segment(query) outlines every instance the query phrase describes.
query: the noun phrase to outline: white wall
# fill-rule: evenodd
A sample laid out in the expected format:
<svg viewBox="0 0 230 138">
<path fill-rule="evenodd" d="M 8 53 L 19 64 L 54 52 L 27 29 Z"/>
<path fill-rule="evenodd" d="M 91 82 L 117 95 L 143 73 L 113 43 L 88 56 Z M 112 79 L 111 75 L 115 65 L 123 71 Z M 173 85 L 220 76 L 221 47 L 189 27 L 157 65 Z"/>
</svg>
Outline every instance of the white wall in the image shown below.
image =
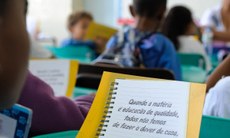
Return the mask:
<svg viewBox="0 0 230 138">
<path fill-rule="evenodd" d="M 116 21 L 120 13 L 124 13 L 124 16 L 130 16 L 128 12 L 128 5 L 133 0 L 29 0 L 30 5 L 29 8 L 29 16 L 41 22 L 41 28 L 44 33 L 48 35 L 56 36 L 58 38 L 59 42 L 69 35 L 66 29 L 66 20 L 69 14 L 74 10 L 84 9 L 89 11 L 93 14 L 95 19 L 97 22 L 112 26 L 116 26 Z M 169 0 L 169 7 L 179 4 L 183 4 L 188 6 L 194 11 L 194 15 L 198 18 L 202 16 L 203 12 L 210 7 L 217 5 L 221 0 Z M 125 5 L 119 5 L 119 2 L 123 2 Z"/>
<path fill-rule="evenodd" d="M 41 24 L 41 29 L 44 34 L 48 35 L 55 36 L 58 38 L 59 42 L 64 38 L 68 36 L 68 33 L 66 29 L 66 20 L 67 16 L 71 13 L 72 9 L 72 0 L 29 0 L 29 12 L 28 16 L 34 19 L 34 20 L 38 20 Z"/>
<path fill-rule="evenodd" d="M 171 7 L 175 5 L 184 5 L 188 7 L 193 11 L 195 19 L 196 18 L 201 18 L 203 14 L 205 11 L 206 10 L 222 2 L 220 1 L 222 0 L 168 0 L 169 3 L 168 6 Z"/>
<path fill-rule="evenodd" d="M 118 0 L 83 0 L 83 5 L 84 9 L 92 13 L 94 17 L 97 22 L 112 26 L 115 26 L 117 14 L 116 10 L 117 6 L 115 6 Z"/>
</svg>

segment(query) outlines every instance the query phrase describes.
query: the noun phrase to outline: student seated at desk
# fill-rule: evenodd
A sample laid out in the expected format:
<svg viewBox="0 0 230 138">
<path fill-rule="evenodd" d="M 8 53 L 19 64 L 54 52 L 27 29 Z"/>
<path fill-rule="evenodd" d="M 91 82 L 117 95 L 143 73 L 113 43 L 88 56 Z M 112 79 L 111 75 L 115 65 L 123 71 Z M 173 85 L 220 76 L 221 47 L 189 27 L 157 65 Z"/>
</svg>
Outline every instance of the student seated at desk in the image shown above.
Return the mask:
<svg viewBox="0 0 230 138">
<path fill-rule="evenodd" d="M 207 94 L 204 108 L 203 113 L 205 115 L 214 116 L 224 118 L 230 118 L 230 55 L 216 70 L 210 77 L 207 84 L 208 86 L 208 94 Z M 225 77 L 225 78 L 222 77 L 226 76 Z"/>
<path fill-rule="evenodd" d="M 167 0 L 133 0 L 133 4 L 130 6 L 130 10 L 135 20 L 135 24 L 134 28 L 130 27 L 123 32 L 119 32 L 118 34 L 111 38 L 107 45 L 107 49 L 105 51 L 95 62 L 99 62 L 105 60 L 112 60 L 125 67 L 138 67 L 143 66 L 147 68 L 161 68 L 171 70 L 174 74 L 177 80 L 181 80 L 181 71 L 180 64 L 177 57 L 176 51 L 171 41 L 161 34 L 157 32 L 164 16 L 166 10 Z"/>
<path fill-rule="evenodd" d="M 91 40 L 85 40 L 85 37 L 88 30 L 90 24 L 93 20 L 93 16 L 90 13 L 83 11 L 79 12 L 76 12 L 71 14 L 68 19 L 68 29 L 71 35 L 71 38 L 69 38 L 63 41 L 61 45 L 61 47 L 74 46 L 87 46 L 92 49 L 97 53 L 97 49 L 98 47 L 102 47 L 104 46 L 104 42 L 102 40 L 98 39 L 93 41 Z"/>
<path fill-rule="evenodd" d="M 198 28 L 194 23 L 191 11 L 187 8 L 182 6 L 175 6 L 177 7 L 173 7 L 169 12 L 164 22 L 162 29 L 163 34 L 164 34 L 173 42 L 176 49 L 179 53 L 187 53 L 198 54 L 202 55 L 205 59 L 207 67 L 207 71 L 211 70 L 211 63 L 207 54 L 206 53 L 205 49 L 200 41 L 196 39 L 195 38 L 194 36 L 198 34 Z"/>
<path fill-rule="evenodd" d="M 26 78 L 28 61 L 29 55 L 29 43 L 27 34 L 26 30 L 25 15 L 25 0 L 1 0 L 0 3 L 0 92 L 0 110 L 4 109 L 9 108 L 14 104 L 15 104 L 19 97 Z"/>
</svg>

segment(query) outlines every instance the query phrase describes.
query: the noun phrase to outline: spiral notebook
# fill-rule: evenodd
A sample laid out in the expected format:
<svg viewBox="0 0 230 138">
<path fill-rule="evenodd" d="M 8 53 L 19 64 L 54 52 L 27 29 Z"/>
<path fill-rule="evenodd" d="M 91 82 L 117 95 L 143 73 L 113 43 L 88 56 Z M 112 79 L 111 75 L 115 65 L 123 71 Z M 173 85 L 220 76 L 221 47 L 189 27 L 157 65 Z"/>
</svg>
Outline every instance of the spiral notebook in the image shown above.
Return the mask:
<svg viewBox="0 0 230 138">
<path fill-rule="evenodd" d="M 199 138 L 199 132 L 206 86 L 201 84 L 162 80 L 153 79 L 113 73 L 105 72 L 102 79 L 100 86 L 90 111 L 77 137 L 78 138 L 152 138 Z"/>
</svg>

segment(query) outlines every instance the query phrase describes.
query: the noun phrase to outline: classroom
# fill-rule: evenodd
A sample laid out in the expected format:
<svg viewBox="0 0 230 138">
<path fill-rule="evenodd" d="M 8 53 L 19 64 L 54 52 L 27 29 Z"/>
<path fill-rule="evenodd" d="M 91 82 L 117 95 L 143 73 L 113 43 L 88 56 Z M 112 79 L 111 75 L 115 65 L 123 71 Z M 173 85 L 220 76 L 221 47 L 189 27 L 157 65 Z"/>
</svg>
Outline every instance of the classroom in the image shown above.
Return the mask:
<svg viewBox="0 0 230 138">
<path fill-rule="evenodd" d="M 99 0 L 0 0 L 0 7 L 0 138 L 230 138 L 230 12 L 230 0 Z"/>
</svg>

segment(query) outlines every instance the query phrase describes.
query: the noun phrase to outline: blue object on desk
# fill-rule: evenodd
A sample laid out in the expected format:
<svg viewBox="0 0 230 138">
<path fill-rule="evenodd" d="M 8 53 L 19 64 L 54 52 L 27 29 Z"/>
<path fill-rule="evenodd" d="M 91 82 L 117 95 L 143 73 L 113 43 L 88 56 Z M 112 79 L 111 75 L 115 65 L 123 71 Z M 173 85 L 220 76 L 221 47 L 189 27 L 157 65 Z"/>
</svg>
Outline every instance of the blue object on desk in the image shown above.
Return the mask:
<svg viewBox="0 0 230 138">
<path fill-rule="evenodd" d="M 14 138 L 27 138 L 28 136 L 31 125 L 32 119 L 32 110 L 29 109 L 20 105 L 14 105 L 11 109 L 7 109 L 0 112 L 2 114 L 11 118 L 15 120 L 17 120 L 17 124 L 16 129 L 14 136 Z"/>
<path fill-rule="evenodd" d="M 73 97 L 76 98 L 80 96 L 85 96 L 96 92 L 97 90 L 87 88 L 77 87 L 74 89 Z"/>
<path fill-rule="evenodd" d="M 55 48 L 57 47 L 47 46 L 49 47 L 45 47 L 54 54 L 57 58 L 64 59 L 78 60 L 83 63 L 89 63 L 93 60 L 95 59 L 95 52 L 91 49 L 90 48 L 85 46 L 73 47 L 69 46 L 71 47 Z"/>
</svg>

